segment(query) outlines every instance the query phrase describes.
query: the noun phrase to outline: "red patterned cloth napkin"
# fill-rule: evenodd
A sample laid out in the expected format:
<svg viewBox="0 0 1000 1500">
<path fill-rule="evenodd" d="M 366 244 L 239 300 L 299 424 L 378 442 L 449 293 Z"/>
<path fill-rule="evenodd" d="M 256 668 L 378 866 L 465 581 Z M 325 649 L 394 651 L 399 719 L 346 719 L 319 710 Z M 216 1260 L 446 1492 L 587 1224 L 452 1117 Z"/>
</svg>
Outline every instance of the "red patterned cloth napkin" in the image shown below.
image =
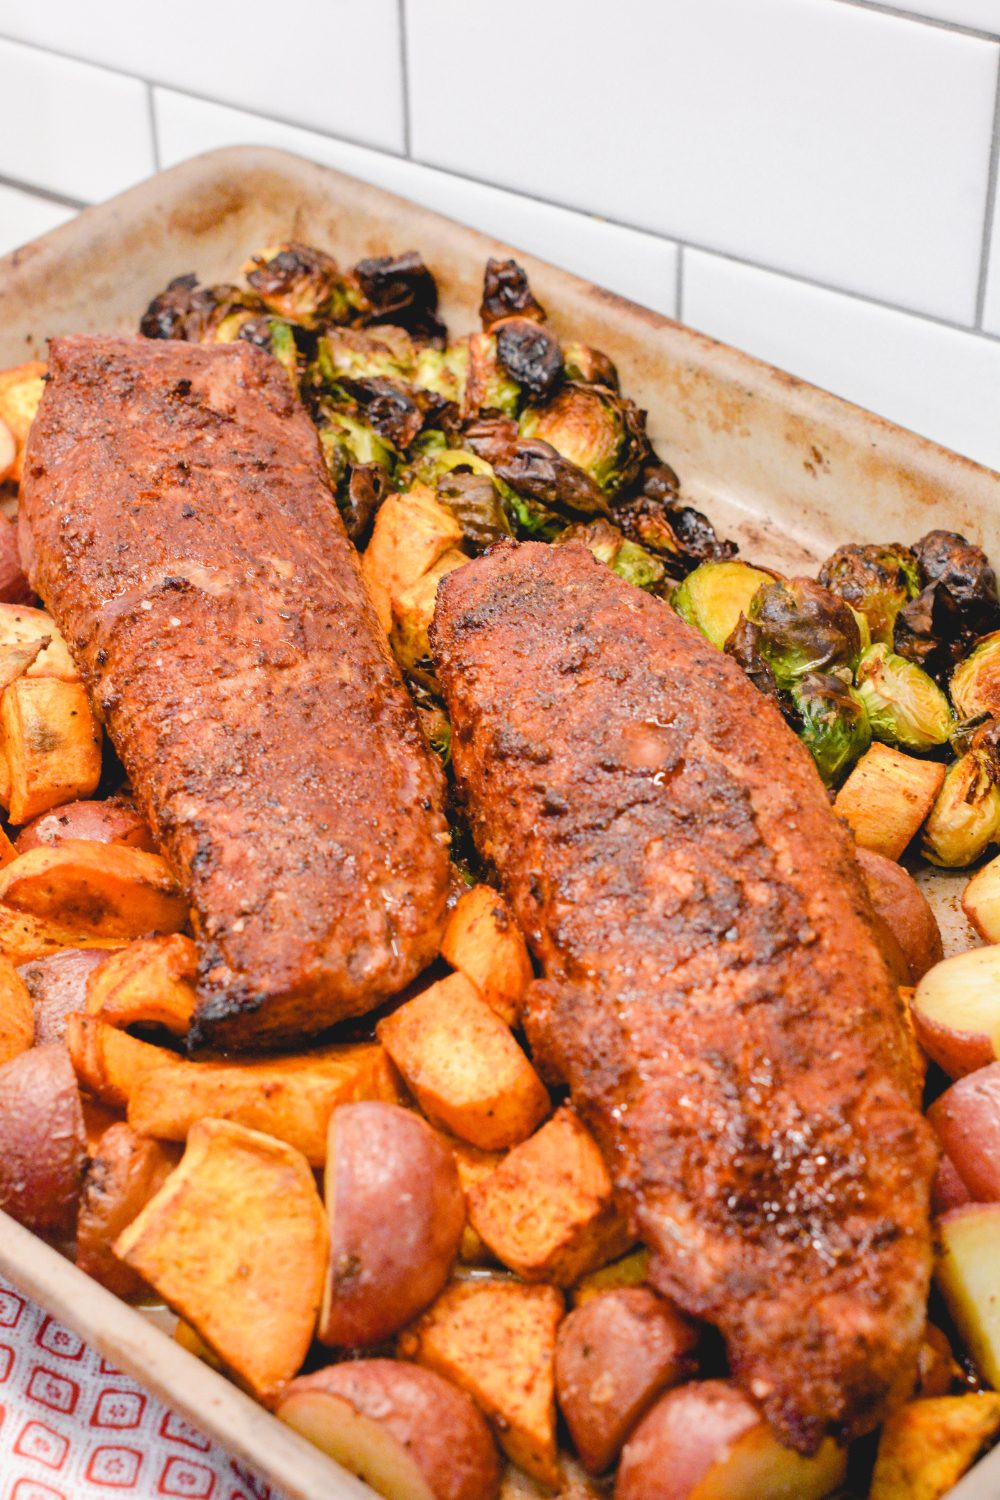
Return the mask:
<svg viewBox="0 0 1000 1500">
<path fill-rule="evenodd" d="M 76 1335 L 50 1317 L 7 1282 L 0 1278 L 0 1500 L 200 1500 L 283 1500 L 280 1495 L 102 1358 Z"/>
</svg>

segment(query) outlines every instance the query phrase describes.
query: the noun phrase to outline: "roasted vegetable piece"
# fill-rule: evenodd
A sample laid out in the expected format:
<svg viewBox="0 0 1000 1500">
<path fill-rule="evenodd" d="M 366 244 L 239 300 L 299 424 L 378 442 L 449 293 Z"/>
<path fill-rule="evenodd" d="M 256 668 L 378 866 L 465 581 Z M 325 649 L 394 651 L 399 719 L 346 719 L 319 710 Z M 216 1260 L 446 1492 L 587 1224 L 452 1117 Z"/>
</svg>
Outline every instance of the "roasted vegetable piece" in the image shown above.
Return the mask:
<svg viewBox="0 0 1000 1500">
<path fill-rule="evenodd" d="M 895 620 L 898 613 L 919 591 L 919 572 L 916 558 L 909 548 L 895 543 L 884 545 L 845 545 L 832 554 L 819 570 L 818 580 L 823 586 L 841 597 L 867 619 L 872 641 L 892 645 Z"/>
<path fill-rule="evenodd" d="M 76 1242 L 76 1263 L 82 1270 L 123 1299 L 137 1300 L 150 1292 L 145 1281 L 116 1257 L 111 1248 L 118 1236 L 156 1194 L 179 1159 L 179 1151 L 138 1136 L 126 1123 L 120 1122 L 105 1131 L 88 1166 L 78 1215 Z"/>
<path fill-rule="evenodd" d="M 150 1283 L 258 1399 L 270 1405 L 300 1368 L 310 1344 L 321 1299 L 328 1247 L 325 1215 L 310 1167 L 301 1154 L 273 1138 L 225 1121 L 206 1119 L 193 1126 L 181 1164 L 114 1244 L 114 1254 Z"/>
<path fill-rule="evenodd" d="M 411 670 L 421 662 L 429 662 L 431 655 L 428 632 L 433 617 L 439 583 L 448 573 L 464 565 L 469 559 L 459 549 L 451 549 L 442 556 L 422 578 L 394 595 L 392 601 L 393 624 L 390 633 L 390 643 L 397 661 L 404 670 Z"/>
<path fill-rule="evenodd" d="M 941 1500 L 953 1487 L 1000 1430 L 1000 1395 L 988 1391 L 912 1401 L 891 1415 L 882 1429 L 869 1500 Z"/>
<path fill-rule="evenodd" d="M 32 996 L 23 978 L 8 959 L 0 954 L 0 1065 L 32 1047 L 35 1039 L 35 1022 Z"/>
<path fill-rule="evenodd" d="M 966 719 L 986 713 L 1000 718 L 1000 631 L 995 631 L 978 641 L 974 649 L 956 668 L 951 678 L 950 689 L 952 700 L 960 717 Z"/>
<path fill-rule="evenodd" d="M 99 948 L 67 948 L 22 966 L 19 972 L 30 994 L 34 1010 L 34 1040 L 37 1045 L 65 1041 L 69 1015 L 85 1010 L 87 983 L 90 973 L 115 949 Z"/>
<path fill-rule="evenodd" d="M 103 800 L 81 800 L 64 804 L 32 820 L 20 829 L 15 846 L 18 855 L 36 847 L 57 845 L 68 839 L 80 839 L 103 843 L 118 843 L 155 853 L 156 848 L 147 824 L 130 801 L 123 797 L 110 797 Z"/>
<path fill-rule="evenodd" d="M 962 613 L 963 619 L 970 626 L 974 621 L 992 622 L 1000 612 L 996 575 L 985 552 L 958 534 L 940 530 L 928 532 L 916 545 L 915 551 L 920 570 L 921 581 L 925 586 L 935 584 L 946 587 Z"/>
<path fill-rule="evenodd" d="M 545 401 L 550 397 L 561 380 L 563 369 L 563 357 L 559 342 L 555 335 L 547 326 L 526 317 L 512 317 L 495 325 L 497 360 L 512 380 L 534 400 Z"/>
<path fill-rule="evenodd" d="M 855 678 L 859 695 L 864 704 L 874 737 L 900 749 L 922 752 L 947 743 L 953 724 L 952 714 L 947 698 L 930 676 L 914 663 L 895 653 L 882 641 L 864 650 L 857 667 Z"/>
<path fill-rule="evenodd" d="M 917 985 L 909 1008 L 918 1040 L 926 1053 L 952 1079 L 974 1074 L 1000 1060 L 1000 947 L 988 946 L 965 950 L 941 961 L 925 974 Z"/>
<path fill-rule="evenodd" d="M 836 676 L 820 673 L 808 673 L 790 689 L 797 716 L 796 731 L 812 755 L 824 783 L 831 788 L 839 786 L 855 763 L 871 744 L 872 732 L 865 706 L 859 693 Z"/>
<path fill-rule="evenodd" d="M 292 1381 L 276 1408 L 280 1418 L 345 1467 L 358 1475 L 388 1500 L 496 1500 L 499 1482 L 498 1456 L 486 1422 L 467 1395 L 431 1371 L 385 1359 L 369 1359 L 334 1365 Z"/>
<path fill-rule="evenodd" d="M 856 765 L 837 795 L 835 810 L 852 827 L 858 845 L 897 861 L 926 818 L 941 788 L 945 774 L 944 766 L 914 758 L 880 743 L 874 743 Z"/>
<path fill-rule="evenodd" d="M 490 474 L 457 469 L 439 475 L 435 487 L 437 499 L 455 516 L 461 527 L 464 539 L 473 553 L 477 555 L 495 542 L 511 534 L 511 527 L 504 508 L 500 494 Z M 478 466 L 483 463 L 470 454 L 469 458 Z"/>
<path fill-rule="evenodd" d="M 638 587 L 657 593 L 666 576 L 664 564 L 641 546 L 625 537 L 618 527 L 602 517 L 588 523 L 571 524 L 553 541 L 557 545 L 581 541 L 598 560 L 605 562 L 616 574 Z"/>
<path fill-rule="evenodd" d="M 876 916 L 891 930 L 899 945 L 908 969 L 908 983 L 915 985 L 943 956 L 942 939 L 934 913 L 926 897 L 909 872 L 896 862 L 859 846 L 857 850 L 857 857 Z"/>
<path fill-rule="evenodd" d="M 563 341 L 564 376 L 567 380 L 602 385 L 612 390 L 619 390 L 619 377 L 614 363 L 602 352 L 579 341 Z"/>
<path fill-rule="evenodd" d="M 935 530 L 927 534 L 914 548 L 920 570 L 921 592 L 898 614 L 895 631 L 895 649 L 939 678 L 947 674 L 955 662 L 967 653 L 975 639 L 1000 627 L 1000 605 L 995 574 L 985 553 L 958 534 Z"/>
<path fill-rule="evenodd" d="M 0 372 L 0 418 L 15 439 L 16 453 L 13 468 L 8 477 L 18 483 L 22 476 L 27 437 L 44 390 L 45 362 L 34 360 Z"/>
<path fill-rule="evenodd" d="M 46 920 L 52 920 L 101 938 L 137 938 L 151 932 L 176 932 L 187 922 L 188 905 L 165 861 L 158 855 L 128 846 L 70 839 L 54 846 L 40 846 L 20 855 L 0 872 L 0 901 L 12 909 Z"/>
<path fill-rule="evenodd" d="M 22 825 L 54 807 L 93 795 L 100 781 L 102 735 L 81 682 L 25 675 L 9 685 L 0 698 L 0 735 L 9 781 L 7 793 L 10 822 Z M 42 652 L 35 667 L 47 653 Z"/>
<path fill-rule="evenodd" d="M 360 292 L 366 319 L 371 322 L 397 325 L 428 339 L 441 339 L 446 331 L 437 316 L 438 293 L 435 278 L 417 251 L 408 251 L 396 256 L 371 257 L 361 260 L 352 268 L 352 278 Z"/>
<path fill-rule="evenodd" d="M 451 913 L 441 941 L 441 955 L 456 969 L 463 973 L 494 1011 L 510 1026 L 516 1023 L 522 996 L 534 976 L 525 941 L 502 895 L 487 885 L 477 884 L 461 896 Z"/>
<path fill-rule="evenodd" d="M 980 937 L 987 943 L 1000 943 L 1000 857 L 993 859 L 979 870 L 968 883 L 962 897 L 962 907 L 968 919 Z"/>
<path fill-rule="evenodd" d="M 942 787 L 930 811 L 923 831 L 922 852 L 932 863 L 949 868 L 961 868 L 976 861 L 1000 836 L 1000 763 L 994 745 L 971 749 L 948 768 Z"/>
<path fill-rule="evenodd" d="M 684 577 L 700 563 L 708 561 L 721 562 L 733 557 L 737 550 L 735 542 L 719 538 L 707 518 L 691 506 L 681 503 L 666 486 L 661 484 L 654 472 L 648 472 L 644 492 L 616 508 L 616 520 L 626 535 L 659 556 L 672 577 Z M 673 472 L 660 466 L 667 475 Z"/>
<path fill-rule="evenodd" d="M 343 519 L 349 536 L 357 548 L 364 548 L 370 538 L 379 506 L 391 490 L 391 481 L 387 470 L 379 463 L 354 464 L 350 462 L 345 494 L 342 487 L 338 499 Z"/>
<path fill-rule="evenodd" d="M 397 453 L 392 444 L 377 433 L 372 425 L 361 416 L 359 407 L 350 411 L 338 409 L 322 402 L 317 415 L 319 443 L 331 485 L 340 495 L 353 467 L 357 465 L 378 465 L 390 475 L 396 467 Z"/>
<path fill-rule="evenodd" d="M 147 338 L 172 339 L 198 343 L 213 339 L 220 324 L 238 309 L 247 317 L 264 311 L 262 302 L 253 294 L 231 285 L 201 287 L 193 272 L 171 279 L 166 288 L 150 302 L 140 322 L 140 333 Z"/>
<path fill-rule="evenodd" d="M 397 1349 L 401 1356 L 435 1371 L 467 1392 L 491 1422 L 502 1447 L 512 1460 L 545 1485 L 558 1489 L 560 1474 L 557 1446 L 553 1363 L 557 1328 L 563 1313 L 563 1296 L 553 1287 L 492 1279 L 452 1283 L 417 1323 L 401 1335 Z"/>
<path fill-rule="evenodd" d="M 374 603 L 381 624 L 387 635 L 393 628 L 393 601 L 424 577 L 445 554 L 458 547 L 462 540 L 462 529 L 452 512 L 440 502 L 427 486 L 418 485 L 405 494 L 391 494 L 383 503 L 378 512 L 371 540 L 362 558 L 362 576 Z"/>
<path fill-rule="evenodd" d="M 610 514 L 609 506 L 601 489 L 582 469 L 564 457 L 549 443 L 536 439 L 517 441 L 513 448 L 495 467 L 497 476 L 523 499 L 545 508 L 533 513 L 514 508 L 519 529 L 530 535 L 554 535 L 544 529 L 555 519 L 555 532 L 562 530 L 562 522 L 552 516 L 551 508 L 570 516 Z"/>
<path fill-rule="evenodd" d="M 308 329 L 320 327 L 325 323 L 347 323 L 364 310 L 364 301 L 351 281 L 341 273 L 335 260 L 318 249 L 296 242 L 290 242 L 261 252 L 248 263 L 247 281 L 264 305 L 279 316 Z"/>
<path fill-rule="evenodd" d="M 578 1307 L 609 1291 L 642 1286 L 648 1279 L 650 1252 L 646 1247 L 640 1247 L 618 1260 L 581 1278 L 572 1291 L 573 1304 Z"/>
<path fill-rule="evenodd" d="M 721 650 L 737 625 L 741 615 L 747 615 L 752 601 L 759 590 L 773 584 L 775 576 L 770 570 L 759 569 L 741 561 L 706 561 L 691 571 L 673 593 L 671 603 L 678 614 Z"/>
<path fill-rule="evenodd" d="M 779 688 L 786 689 L 809 672 L 852 672 L 861 652 L 861 634 L 852 610 L 843 600 L 809 578 L 792 578 L 774 582 L 760 589 L 751 600 L 747 614 L 758 652 L 770 667 Z"/>
<path fill-rule="evenodd" d="M 1000 1203 L 969 1205 L 952 1210 L 942 1216 L 937 1225 L 938 1255 L 935 1272 L 937 1283 L 960 1336 L 985 1380 L 996 1390 L 1000 1390 L 1000 1303 L 996 1283 L 997 1246 L 1000 1242 Z"/>
<path fill-rule="evenodd" d="M 590 477 L 610 500 L 636 479 L 648 451 L 644 414 L 627 398 L 605 388 L 570 382 L 544 405 L 528 407 L 522 415 L 519 426 L 523 437 L 546 442 Z"/>
<path fill-rule="evenodd" d="M 487 333 L 475 333 L 468 338 L 468 365 L 463 408 L 463 416 L 467 421 L 482 412 L 498 412 L 512 417 L 519 409 L 522 397 L 520 387 L 498 360 L 497 336 Z"/>
<path fill-rule="evenodd" d="M 88 977 L 86 988 L 86 1010 L 113 1026 L 160 1026 L 180 1037 L 187 1036 L 197 1001 L 195 986 L 198 963 L 197 949 L 190 938 L 180 933 L 137 941 L 109 955 Z"/>
<path fill-rule="evenodd" d="M 414 387 L 428 391 L 461 408 L 464 402 L 469 360 L 469 347 L 467 338 L 448 343 L 443 350 L 427 345 L 420 348 L 417 354 L 412 379 Z"/>
<path fill-rule="evenodd" d="M 404 329 L 386 327 L 375 333 L 354 328 L 332 327 L 325 330 L 317 340 L 315 361 L 311 371 L 312 377 L 322 385 L 334 386 L 343 380 L 379 378 L 407 381 L 414 373 L 415 351 L 409 335 Z"/>
<path fill-rule="evenodd" d="M 56 1043 L 21 1052 L 0 1066 L 0 1208 L 37 1233 L 56 1236 L 72 1235 L 85 1165 L 85 1134 L 79 1090 L 66 1048 Z"/>
<path fill-rule="evenodd" d="M 487 262 L 484 275 L 483 298 L 480 311 L 483 328 L 488 332 L 499 320 L 517 315 L 539 322 L 545 321 L 546 313 L 532 293 L 524 269 L 513 259 L 502 261 L 491 258 Z"/>
</svg>

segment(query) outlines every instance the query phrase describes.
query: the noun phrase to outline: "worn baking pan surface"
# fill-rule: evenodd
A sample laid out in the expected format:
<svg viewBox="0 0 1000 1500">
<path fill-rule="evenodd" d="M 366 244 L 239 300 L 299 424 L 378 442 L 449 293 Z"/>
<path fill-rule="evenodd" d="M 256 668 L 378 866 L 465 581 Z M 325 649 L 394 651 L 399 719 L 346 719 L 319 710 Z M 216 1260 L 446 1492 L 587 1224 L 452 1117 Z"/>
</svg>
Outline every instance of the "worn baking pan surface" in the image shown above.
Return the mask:
<svg viewBox="0 0 1000 1500">
<path fill-rule="evenodd" d="M 651 441 L 680 474 L 685 492 L 751 559 L 790 570 L 809 570 L 842 541 L 912 540 L 933 526 L 965 532 L 994 554 L 1000 553 L 1000 475 L 714 341 L 533 258 L 517 253 L 555 327 L 606 351 L 619 367 L 626 391 L 648 411 Z M 290 238 L 318 244 L 344 262 L 417 247 L 438 278 L 444 319 L 458 329 L 477 325 L 483 262 L 511 248 L 352 178 L 275 150 L 247 147 L 214 152 L 169 170 L 0 261 L 0 367 L 44 355 L 49 336 L 76 331 L 134 332 L 146 303 L 174 276 L 193 270 L 203 282 L 230 280 L 251 249 Z M 10 1219 L 0 1213 L 0 1270 L 105 1354 L 278 1485 L 293 1500 L 355 1500 L 372 1492 L 339 1469 L 133 1309 L 118 1300 Z M 962 880 L 934 874 L 932 892 L 950 946 L 965 946 L 972 939 L 955 907 Z M 957 1500 L 993 1500 L 1000 1492 L 1000 1450 L 952 1491 Z"/>
</svg>

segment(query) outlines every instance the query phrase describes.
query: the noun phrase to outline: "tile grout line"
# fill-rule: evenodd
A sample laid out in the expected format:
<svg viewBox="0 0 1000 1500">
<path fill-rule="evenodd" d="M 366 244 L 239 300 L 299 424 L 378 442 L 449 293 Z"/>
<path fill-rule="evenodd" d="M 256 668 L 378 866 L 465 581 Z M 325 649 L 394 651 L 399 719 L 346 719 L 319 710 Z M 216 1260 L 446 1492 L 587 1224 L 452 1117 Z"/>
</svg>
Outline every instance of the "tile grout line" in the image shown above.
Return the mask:
<svg viewBox="0 0 1000 1500">
<path fill-rule="evenodd" d="M 159 132 L 153 85 L 147 81 L 145 87 L 148 115 L 151 133 L 154 162 L 156 171 L 160 171 L 162 166 L 159 137 Z"/>
<path fill-rule="evenodd" d="M 985 332 L 983 324 L 991 258 L 994 213 L 997 199 L 998 158 L 1000 154 L 1000 59 L 998 59 L 992 134 L 985 205 L 979 279 L 976 306 L 976 328 L 981 332 Z"/>
<path fill-rule="evenodd" d="M 29 195 L 60 206 L 79 211 L 91 206 L 86 200 L 77 199 L 36 185 L 15 177 L 0 174 L 0 187 L 9 187 L 25 193 Z"/>
<path fill-rule="evenodd" d="M 684 271 L 685 247 L 684 243 L 679 243 L 677 249 L 677 264 L 675 276 L 675 311 L 674 315 L 677 321 L 683 322 Z"/>
<path fill-rule="evenodd" d="M 403 118 L 403 154 L 409 160 L 411 153 L 411 119 L 408 60 L 408 46 L 406 0 L 397 0 L 400 42 L 401 81 Z"/>
<path fill-rule="evenodd" d="M 887 16 L 893 19 L 916 22 L 938 30 L 948 31 L 976 39 L 997 43 L 1000 33 L 990 31 L 941 18 L 915 12 L 876 0 L 836 0 L 836 2 L 857 9 Z"/>
</svg>

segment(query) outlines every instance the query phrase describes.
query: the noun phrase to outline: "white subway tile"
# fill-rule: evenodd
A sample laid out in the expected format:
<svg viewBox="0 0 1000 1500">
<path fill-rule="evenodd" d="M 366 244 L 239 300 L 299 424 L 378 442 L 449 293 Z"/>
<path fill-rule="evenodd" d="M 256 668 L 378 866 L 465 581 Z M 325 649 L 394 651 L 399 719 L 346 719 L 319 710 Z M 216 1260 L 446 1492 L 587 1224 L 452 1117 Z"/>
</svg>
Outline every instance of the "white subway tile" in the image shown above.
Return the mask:
<svg viewBox="0 0 1000 1500">
<path fill-rule="evenodd" d="M 6 185 L 0 185 L 0 254 L 6 254 L 54 228 L 74 216 L 75 209 Z"/>
<path fill-rule="evenodd" d="M 991 238 L 983 313 L 983 327 L 991 333 L 1000 335 L 1000 190 L 995 198 L 991 231 Z"/>
<path fill-rule="evenodd" d="M 163 89 L 154 90 L 154 101 L 162 163 L 167 166 L 208 149 L 237 144 L 262 144 L 280 147 L 339 169 L 418 202 L 566 268 L 653 309 L 674 315 L 677 246 L 666 240 L 417 165 L 406 160 Z"/>
<path fill-rule="evenodd" d="M 1000 467 L 1000 343 L 901 312 L 699 251 L 684 251 L 683 321 L 996 469 Z"/>
<path fill-rule="evenodd" d="M 412 0 L 407 9 L 413 156 L 420 159 L 823 281 L 959 321 L 973 321 L 998 58 L 996 43 L 831 0 L 620 0 L 611 8 L 602 0 L 503 0 L 503 33 L 513 40 L 507 58 L 495 47 L 486 68 L 482 33 L 493 8 L 486 0 Z"/>
<path fill-rule="evenodd" d="M 397 0 L 281 0 L 280 4 L 207 0 L 61 0 L 0 0 L 0 33 L 133 73 L 143 78 L 394 150 L 403 149 L 402 67 Z"/>
<path fill-rule="evenodd" d="M 933 19 L 965 26 L 993 34 L 1000 34 L 1000 7 L 995 0 L 887 0 L 888 3 L 904 11 Z"/>
<path fill-rule="evenodd" d="M 155 166 L 147 90 L 143 83 L 88 64 L 71 61 L 28 47 L 0 40 L 0 175 L 84 201 L 95 201 L 112 195 L 155 171 Z"/>
</svg>

